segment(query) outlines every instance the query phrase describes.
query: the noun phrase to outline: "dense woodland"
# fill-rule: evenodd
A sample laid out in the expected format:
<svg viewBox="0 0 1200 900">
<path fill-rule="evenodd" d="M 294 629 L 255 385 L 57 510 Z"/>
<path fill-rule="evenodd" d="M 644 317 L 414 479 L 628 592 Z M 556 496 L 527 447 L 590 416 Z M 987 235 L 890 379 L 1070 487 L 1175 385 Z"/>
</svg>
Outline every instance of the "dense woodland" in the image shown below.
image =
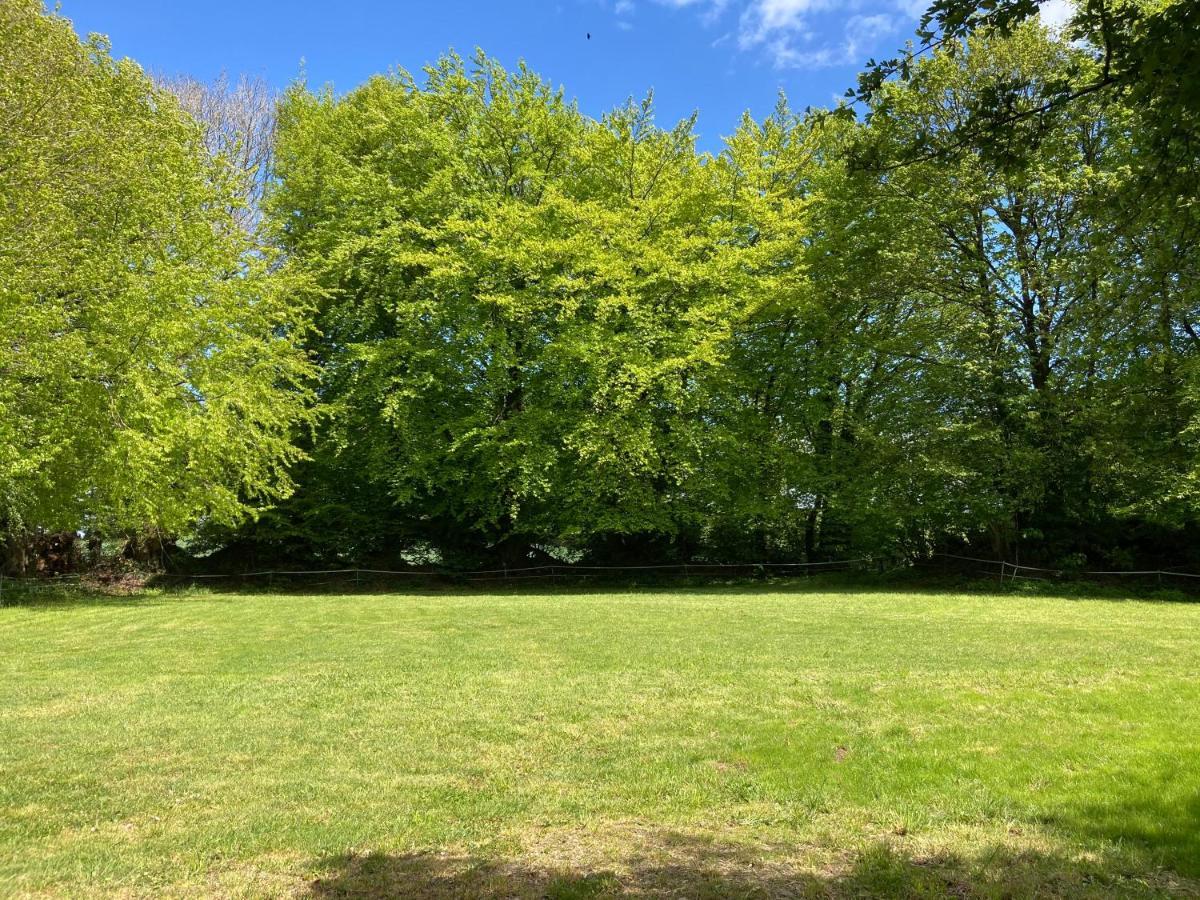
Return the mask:
<svg viewBox="0 0 1200 900">
<path fill-rule="evenodd" d="M 31 0 L 6 0 L 0 7 L 0 520 L 10 574 L 81 565 L 106 553 L 232 568 L 249 561 L 469 565 L 536 560 L 623 562 L 916 559 L 943 548 L 1072 568 L 1200 562 L 1200 71 L 1200 16 L 1191 1 L 1084 0 L 1065 34 L 1044 29 L 1030 0 L 938 0 L 906 55 L 869 66 L 841 108 L 798 112 L 783 99 L 764 122 L 746 117 L 717 154 L 698 152 L 692 121 L 657 123 L 650 97 L 591 119 L 538 73 L 449 54 L 418 75 L 396 70 L 342 95 L 297 83 L 277 99 L 255 83 L 153 78 Z"/>
</svg>

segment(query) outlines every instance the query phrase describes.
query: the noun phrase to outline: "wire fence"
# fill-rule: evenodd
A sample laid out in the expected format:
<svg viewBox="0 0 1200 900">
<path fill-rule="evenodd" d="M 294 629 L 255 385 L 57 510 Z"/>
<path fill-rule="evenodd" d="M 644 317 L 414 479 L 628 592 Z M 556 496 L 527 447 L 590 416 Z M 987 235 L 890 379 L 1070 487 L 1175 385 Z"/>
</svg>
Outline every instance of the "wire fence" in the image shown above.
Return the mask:
<svg viewBox="0 0 1200 900">
<path fill-rule="evenodd" d="M 1027 580 L 1032 581 L 1090 580 L 1109 581 L 1152 581 L 1159 584 L 1184 584 L 1200 588 L 1200 574 L 1184 571 L 1182 566 L 1162 569 L 1116 570 L 1097 570 L 1077 568 L 1031 566 L 1013 562 L 940 552 L 932 554 L 931 558 L 963 563 L 982 564 L 989 568 L 983 569 L 959 566 L 959 569 L 968 568 L 969 572 L 1005 581 Z M 943 571 L 951 567 L 942 566 Z"/>
<path fill-rule="evenodd" d="M 323 583 L 352 580 L 358 584 L 391 579 L 464 583 L 579 580 L 649 578 L 661 576 L 707 577 L 797 576 L 821 572 L 844 571 L 872 564 L 866 557 L 856 559 L 804 562 L 710 563 L 703 562 L 614 565 L 550 564 L 467 570 L 437 568 L 391 569 L 359 567 L 351 568 L 299 570 L 275 569 L 233 573 L 167 573 L 158 577 L 167 582 L 256 581 L 286 581 L 294 579 L 326 578 Z"/>
<path fill-rule="evenodd" d="M 17 578 L 5 576 L 0 572 L 0 606 L 28 597 L 44 595 L 59 595 L 80 589 L 83 583 L 83 576 L 72 574 L 58 574 L 46 576 L 21 577 Z"/>
<path fill-rule="evenodd" d="M 548 564 L 468 570 L 432 567 L 400 569 L 361 567 L 298 569 L 264 569 L 239 572 L 165 572 L 152 575 L 146 583 L 158 586 L 209 585 L 248 589 L 352 587 L 356 589 L 377 589 L 398 585 L 530 583 L 584 583 L 592 581 L 649 582 L 667 579 L 715 580 L 722 578 L 755 579 L 809 576 L 825 572 L 882 572 L 909 567 L 934 570 L 942 574 L 995 579 L 1001 582 L 1083 580 L 1114 583 L 1136 582 L 1200 590 L 1200 573 L 1182 571 L 1183 567 L 1130 570 L 1096 570 L 1041 567 L 982 557 L 939 552 L 912 561 L 874 557 L 806 562 L 713 563 L 709 562 L 615 565 Z M 93 575 L 59 574 L 50 576 L 13 578 L 0 575 L 0 604 L 46 595 L 66 595 L 104 587 L 104 580 Z"/>
<path fill-rule="evenodd" d="M 424 584 L 484 584 L 532 582 L 577 583 L 600 580 L 645 581 L 674 578 L 713 580 L 719 578 L 797 577 L 826 572 L 842 572 L 880 564 L 867 558 L 805 562 L 710 563 L 705 562 L 617 565 L 548 564 L 467 570 L 433 567 L 402 569 L 362 567 L 298 569 L 264 569 L 236 572 L 161 572 L 147 578 L 146 584 L 160 586 L 209 585 L 242 588 L 308 587 L 315 588 L 335 585 L 359 588 L 393 586 L 398 583 L 416 586 Z M 103 580 L 83 575 L 54 575 L 40 577 L 0 578 L 0 603 L 28 595 L 63 594 L 103 586 Z"/>
</svg>

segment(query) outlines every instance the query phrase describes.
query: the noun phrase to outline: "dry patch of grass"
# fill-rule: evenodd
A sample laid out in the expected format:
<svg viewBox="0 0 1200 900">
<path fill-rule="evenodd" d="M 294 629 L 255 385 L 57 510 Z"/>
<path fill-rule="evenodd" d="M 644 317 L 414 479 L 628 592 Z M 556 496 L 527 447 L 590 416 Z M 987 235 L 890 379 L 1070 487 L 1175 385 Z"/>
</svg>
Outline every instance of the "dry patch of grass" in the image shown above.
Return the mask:
<svg viewBox="0 0 1200 900">
<path fill-rule="evenodd" d="M 746 835 L 730 837 L 703 830 L 665 829 L 631 823 L 615 823 L 586 829 L 557 829 L 525 836 L 523 851 L 503 857 L 438 851 L 400 853 L 351 851 L 315 861 L 316 875 L 298 893 L 312 898 L 403 897 L 425 900 L 484 897 L 489 898 L 719 898 L 958 897 L 963 898 L 1058 897 L 1123 898 L 1130 897 L 1190 896 L 1200 892 L 1200 883 L 1161 873 L 1148 878 L 1114 873 L 1101 860 L 1058 856 L 1042 842 L 1008 840 L 963 851 L 924 843 L 885 838 L 857 852 L 823 846 L 764 843 Z"/>
</svg>

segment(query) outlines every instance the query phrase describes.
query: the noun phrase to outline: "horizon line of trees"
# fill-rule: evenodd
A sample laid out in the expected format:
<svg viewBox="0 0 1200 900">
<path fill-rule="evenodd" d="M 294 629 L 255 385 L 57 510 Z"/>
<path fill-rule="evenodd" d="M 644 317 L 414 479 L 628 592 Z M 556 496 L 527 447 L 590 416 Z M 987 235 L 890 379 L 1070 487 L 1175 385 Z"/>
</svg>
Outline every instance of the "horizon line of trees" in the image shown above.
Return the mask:
<svg viewBox="0 0 1200 900">
<path fill-rule="evenodd" d="M 1068 567 L 1200 562 L 1200 332 L 1197 97 L 1172 62 L 1198 46 L 1178 3 L 1085 0 L 1066 35 L 1042 28 L 1033 2 L 1006 0 L 973 17 L 966 0 L 938 0 L 924 22 L 929 48 L 866 70 L 856 97 L 864 110 L 792 111 L 784 98 L 763 122 L 747 116 L 717 154 L 697 151 L 692 119 L 660 127 L 650 97 L 593 119 L 524 65 L 510 72 L 488 57 L 444 56 L 418 78 L 400 70 L 340 95 L 295 84 L 275 101 L 260 83 L 152 79 L 32 0 L 0 6 L 0 380 L 0 529 L 8 571 L 37 569 L 50 545 L 66 565 L 116 539 L 131 557 L 191 556 L 192 564 L 235 567 L 246 561 L 476 564 L 531 561 L 814 561 L 856 556 L 915 558 L 951 546 Z"/>
</svg>

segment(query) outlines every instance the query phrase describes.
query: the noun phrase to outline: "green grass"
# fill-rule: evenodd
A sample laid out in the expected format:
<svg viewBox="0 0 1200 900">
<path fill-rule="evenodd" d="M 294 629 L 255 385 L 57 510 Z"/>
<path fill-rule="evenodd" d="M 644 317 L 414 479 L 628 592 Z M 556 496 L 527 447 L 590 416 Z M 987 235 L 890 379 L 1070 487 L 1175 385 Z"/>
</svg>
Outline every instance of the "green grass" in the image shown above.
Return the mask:
<svg viewBox="0 0 1200 900">
<path fill-rule="evenodd" d="M 714 588 L 609 593 L 304 596 L 198 594 L 0 607 L 0 895 L 453 896 L 1029 896 L 1200 895 L 1200 605 L 1024 596 Z"/>
</svg>

